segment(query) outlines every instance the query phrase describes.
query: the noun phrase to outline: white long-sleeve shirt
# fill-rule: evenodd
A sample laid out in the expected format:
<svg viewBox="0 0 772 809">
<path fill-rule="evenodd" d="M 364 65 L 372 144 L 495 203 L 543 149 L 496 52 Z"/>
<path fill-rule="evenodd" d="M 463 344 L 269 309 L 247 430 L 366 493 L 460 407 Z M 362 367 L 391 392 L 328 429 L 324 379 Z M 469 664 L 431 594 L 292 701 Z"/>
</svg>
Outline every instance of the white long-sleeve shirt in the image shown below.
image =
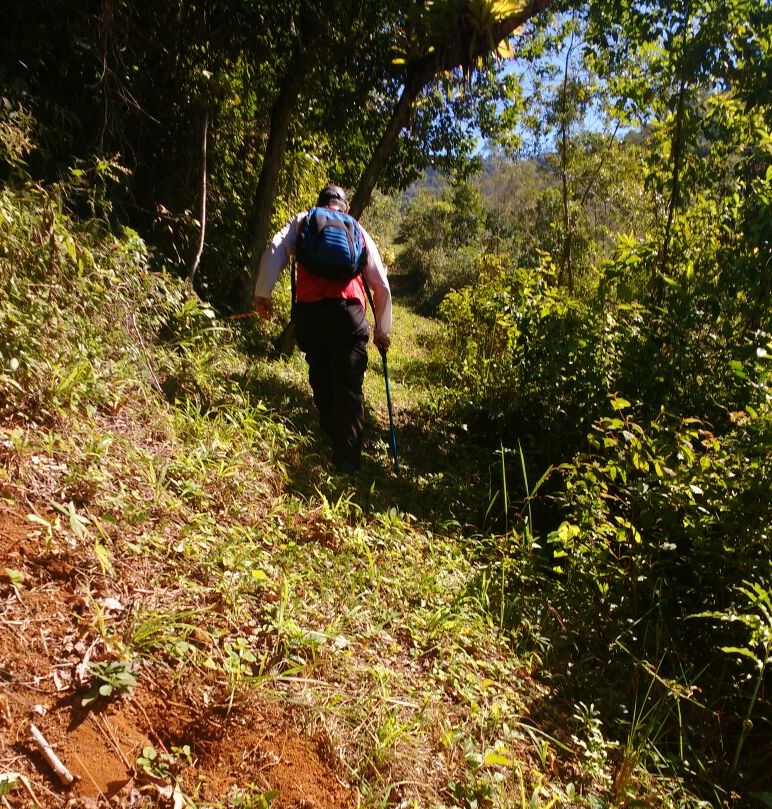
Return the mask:
<svg viewBox="0 0 772 809">
<path fill-rule="evenodd" d="M 273 289 L 281 273 L 295 254 L 299 229 L 306 215 L 304 211 L 290 219 L 281 230 L 276 233 L 261 258 L 259 273 L 255 290 L 255 297 L 270 298 Z M 372 293 L 375 312 L 375 336 L 388 338 L 392 324 L 392 305 L 391 294 L 386 271 L 379 252 L 373 240 L 360 224 L 367 249 L 367 260 L 363 269 L 363 276 Z"/>
</svg>

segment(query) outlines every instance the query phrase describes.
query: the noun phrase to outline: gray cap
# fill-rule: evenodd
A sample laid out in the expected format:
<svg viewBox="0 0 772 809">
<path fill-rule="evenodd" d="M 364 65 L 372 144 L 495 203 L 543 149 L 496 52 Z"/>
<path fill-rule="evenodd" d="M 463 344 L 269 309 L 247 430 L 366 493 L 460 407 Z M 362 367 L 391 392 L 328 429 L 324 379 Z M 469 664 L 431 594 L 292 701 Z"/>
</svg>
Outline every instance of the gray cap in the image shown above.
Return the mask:
<svg viewBox="0 0 772 809">
<path fill-rule="evenodd" d="M 347 208 L 348 207 L 348 203 L 345 191 L 341 187 L 331 184 L 323 188 L 319 193 L 317 201 L 317 205 L 322 206 L 327 206 L 331 203 L 337 202 Z"/>
</svg>

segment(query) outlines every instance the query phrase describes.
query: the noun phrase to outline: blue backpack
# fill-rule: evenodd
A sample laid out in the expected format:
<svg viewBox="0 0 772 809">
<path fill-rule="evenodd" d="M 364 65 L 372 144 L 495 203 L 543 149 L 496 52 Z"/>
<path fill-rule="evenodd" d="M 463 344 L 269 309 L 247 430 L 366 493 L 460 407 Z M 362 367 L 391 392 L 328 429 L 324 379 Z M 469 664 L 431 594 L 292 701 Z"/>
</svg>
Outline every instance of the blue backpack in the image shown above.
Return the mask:
<svg viewBox="0 0 772 809">
<path fill-rule="evenodd" d="M 362 230 L 354 218 L 341 211 L 320 207 L 314 207 L 309 210 L 304 223 L 298 235 L 296 258 L 305 269 L 313 274 L 326 279 L 344 282 L 352 279 L 360 273 L 365 262 L 367 250 Z"/>
</svg>

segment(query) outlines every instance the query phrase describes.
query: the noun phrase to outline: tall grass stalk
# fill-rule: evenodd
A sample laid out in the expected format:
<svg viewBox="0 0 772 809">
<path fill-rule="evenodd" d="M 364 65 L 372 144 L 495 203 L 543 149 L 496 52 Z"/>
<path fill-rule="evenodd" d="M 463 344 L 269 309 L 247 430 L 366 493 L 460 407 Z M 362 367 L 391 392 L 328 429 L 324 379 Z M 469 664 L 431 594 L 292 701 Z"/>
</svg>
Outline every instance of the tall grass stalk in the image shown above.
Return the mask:
<svg viewBox="0 0 772 809">
<path fill-rule="evenodd" d="M 509 535 L 509 526 L 508 519 L 509 503 L 506 472 L 505 455 L 503 443 L 500 446 L 502 484 L 505 537 Z M 506 543 L 502 543 L 501 576 L 500 604 L 499 613 L 499 632 L 503 632 L 504 625 L 505 605 L 506 575 Z"/>
</svg>

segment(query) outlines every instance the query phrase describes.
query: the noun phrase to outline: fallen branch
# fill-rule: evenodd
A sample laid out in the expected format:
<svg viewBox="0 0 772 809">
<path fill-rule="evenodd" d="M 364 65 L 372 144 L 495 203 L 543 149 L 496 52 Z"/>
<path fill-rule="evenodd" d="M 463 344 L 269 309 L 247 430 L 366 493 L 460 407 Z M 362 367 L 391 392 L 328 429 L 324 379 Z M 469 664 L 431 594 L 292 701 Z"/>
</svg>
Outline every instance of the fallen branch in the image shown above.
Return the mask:
<svg viewBox="0 0 772 809">
<path fill-rule="evenodd" d="M 60 760 L 50 745 L 46 740 L 38 728 L 34 724 L 30 723 L 30 732 L 34 741 L 42 754 L 59 779 L 63 786 L 69 786 L 75 781 L 75 777 Z"/>
<path fill-rule="evenodd" d="M 133 769 L 132 765 L 128 760 L 119 745 L 107 720 L 102 720 L 90 712 L 89 717 L 93 722 L 109 744 L 112 746 L 116 754 L 130 773 Z"/>
<path fill-rule="evenodd" d="M 83 658 L 76 668 L 76 674 L 77 680 L 80 685 L 84 685 L 90 681 L 87 673 L 89 668 L 91 657 L 96 647 L 102 640 L 98 638 L 91 643 L 91 644 L 84 654 Z"/>
</svg>

